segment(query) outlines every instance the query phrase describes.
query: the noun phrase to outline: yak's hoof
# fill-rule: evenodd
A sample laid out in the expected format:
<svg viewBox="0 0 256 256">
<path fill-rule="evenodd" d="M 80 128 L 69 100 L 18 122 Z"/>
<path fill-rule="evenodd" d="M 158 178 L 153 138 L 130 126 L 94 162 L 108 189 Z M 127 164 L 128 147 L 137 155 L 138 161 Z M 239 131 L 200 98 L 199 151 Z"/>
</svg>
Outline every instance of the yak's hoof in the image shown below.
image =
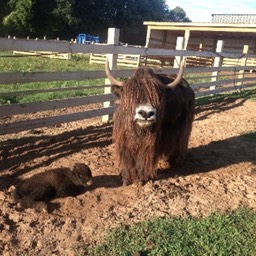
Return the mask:
<svg viewBox="0 0 256 256">
<path fill-rule="evenodd" d="M 131 184 L 132 182 L 128 180 L 124 179 L 122 181 L 122 186 L 127 186 Z"/>
</svg>

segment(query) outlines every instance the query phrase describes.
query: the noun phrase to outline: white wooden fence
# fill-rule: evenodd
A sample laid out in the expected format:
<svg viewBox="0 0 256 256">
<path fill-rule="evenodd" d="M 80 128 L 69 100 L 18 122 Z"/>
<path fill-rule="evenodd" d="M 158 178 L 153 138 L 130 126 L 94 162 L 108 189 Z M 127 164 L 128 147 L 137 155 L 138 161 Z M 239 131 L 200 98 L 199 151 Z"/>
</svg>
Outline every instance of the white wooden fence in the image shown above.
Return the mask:
<svg viewBox="0 0 256 256">
<path fill-rule="evenodd" d="M 154 57 L 175 58 L 174 68 L 154 68 L 155 73 L 163 73 L 170 74 L 177 73 L 179 61 L 182 57 L 205 58 L 213 58 L 214 62 L 214 67 L 190 67 L 185 69 L 184 74 L 187 79 L 195 91 L 197 97 L 229 91 L 233 91 L 256 85 L 254 76 L 252 70 L 256 70 L 256 66 L 253 61 L 247 67 L 247 60 L 256 58 L 256 56 L 247 54 L 245 50 L 242 54 L 232 53 L 234 54 L 221 52 L 221 47 L 215 52 L 193 51 L 182 50 L 182 46 L 177 45 L 177 50 L 142 48 L 127 46 L 119 46 L 118 41 L 119 30 L 111 28 L 109 32 L 108 44 L 77 44 L 65 41 L 56 41 L 16 39 L 10 39 L 0 38 L 0 51 L 49 51 L 69 54 L 80 53 L 106 54 L 110 60 L 110 67 L 113 71 L 114 76 L 119 77 L 130 77 L 135 70 L 116 70 L 118 54 L 127 55 L 139 55 L 145 58 L 150 57 Z M 108 121 L 108 116 L 114 112 L 115 108 L 111 103 L 116 97 L 110 92 L 110 87 L 107 80 L 105 85 L 98 85 L 90 86 L 89 89 L 94 88 L 104 88 L 106 94 L 50 101 L 21 104 L 10 104 L 0 105 L 0 135 L 18 132 L 48 126 L 100 116 L 105 116 L 104 121 Z M 10 73 L 0 73 L 0 86 L 4 84 L 9 84 L 52 81 L 63 81 L 105 78 L 104 66 L 101 71 L 65 72 L 42 72 Z M 23 118 L 19 121 L 12 122 L 10 117 L 14 115 L 24 115 L 30 113 L 41 112 L 51 110 L 72 108 L 92 104 L 105 102 L 102 107 L 98 108 L 45 117 L 44 115 L 38 118 L 28 120 Z M 0 97 L 15 96 L 22 94 L 33 94 L 45 92 L 53 92 L 83 89 L 88 89 L 88 86 L 80 86 L 78 87 L 72 87 L 56 89 L 39 89 L 31 91 L 20 91 L 4 93 L 0 93 Z M 220 66 L 224 57 L 233 60 L 232 65 Z M 190 76 L 197 72 L 196 80 Z M 182 44 L 182 38 L 176 41 Z M 208 82 L 197 82 L 205 80 Z M 220 41 L 219 46 L 224 42 Z"/>
</svg>

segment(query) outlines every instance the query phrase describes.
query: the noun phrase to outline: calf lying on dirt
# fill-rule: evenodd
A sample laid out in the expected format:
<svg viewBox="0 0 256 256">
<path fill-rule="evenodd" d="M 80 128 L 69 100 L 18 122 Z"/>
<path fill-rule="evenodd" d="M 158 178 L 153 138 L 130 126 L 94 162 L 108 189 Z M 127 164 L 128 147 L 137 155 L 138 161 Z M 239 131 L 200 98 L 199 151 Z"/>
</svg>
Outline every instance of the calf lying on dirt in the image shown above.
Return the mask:
<svg viewBox="0 0 256 256">
<path fill-rule="evenodd" d="M 77 194 L 82 188 L 92 184 L 92 174 L 90 168 L 86 165 L 81 163 L 77 163 L 70 168 L 59 168 L 50 170 L 37 174 L 36 174 L 29 178 L 24 180 L 16 186 L 15 192 L 14 194 L 16 199 L 21 199 L 25 197 L 29 198 L 35 201 L 47 201 L 57 197 L 73 196 Z"/>
</svg>

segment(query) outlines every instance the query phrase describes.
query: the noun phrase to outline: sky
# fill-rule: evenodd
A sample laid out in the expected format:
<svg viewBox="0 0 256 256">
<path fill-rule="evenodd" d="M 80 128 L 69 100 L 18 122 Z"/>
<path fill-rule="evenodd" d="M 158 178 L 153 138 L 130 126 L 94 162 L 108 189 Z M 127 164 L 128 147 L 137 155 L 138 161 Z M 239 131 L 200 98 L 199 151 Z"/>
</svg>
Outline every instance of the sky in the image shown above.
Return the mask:
<svg viewBox="0 0 256 256">
<path fill-rule="evenodd" d="M 186 13 L 187 17 L 194 22 L 211 22 L 212 18 L 212 14 L 256 14 L 256 0 L 244 0 L 240 1 L 232 0 L 181 0 L 166 0 L 166 4 L 168 5 L 171 10 L 178 6 L 182 8 Z"/>
</svg>

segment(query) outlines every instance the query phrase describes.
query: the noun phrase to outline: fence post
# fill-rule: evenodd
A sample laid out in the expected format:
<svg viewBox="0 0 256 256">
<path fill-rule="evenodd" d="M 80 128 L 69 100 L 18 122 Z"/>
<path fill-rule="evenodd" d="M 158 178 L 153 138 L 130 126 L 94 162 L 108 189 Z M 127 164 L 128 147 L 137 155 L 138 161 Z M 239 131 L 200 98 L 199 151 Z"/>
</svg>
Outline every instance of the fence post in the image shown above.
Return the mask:
<svg viewBox="0 0 256 256">
<path fill-rule="evenodd" d="M 176 50 L 183 50 L 184 46 L 184 37 L 177 37 L 176 44 Z M 181 60 L 181 56 L 175 56 L 173 67 L 176 68 L 178 68 L 180 66 Z"/>
<path fill-rule="evenodd" d="M 224 41 L 222 40 L 218 40 L 217 43 L 216 49 L 216 53 L 221 53 L 223 51 L 224 45 Z M 214 58 L 214 62 L 213 67 L 220 67 L 222 63 L 222 57 L 218 56 Z M 213 73 L 212 71 L 212 76 L 211 81 L 214 82 L 218 80 L 218 77 L 219 71 L 214 71 Z M 210 90 L 213 90 L 217 87 L 215 86 L 210 86 Z"/>
<path fill-rule="evenodd" d="M 243 54 L 247 54 L 249 51 L 249 45 L 244 45 L 243 48 Z M 247 62 L 247 57 L 241 59 L 240 66 L 246 66 Z M 244 74 L 245 70 L 239 70 L 239 72 L 238 79 L 242 79 L 244 78 Z M 241 86 L 243 85 L 243 81 L 239 82 L 235 85 L 237 86 Z"/>
<path fill-rule="evenodd" d="M 107 44 L 114 45 L 118 45 L 119 41 L 119 39 L 120 29 L 114 28 L 109 28 L 108 31 L 108 37 Z M 116 54 L 107 54 L 106 58 L 107 57 L 108 58 L 110 70 L 113 70 L 117 68 L 117 59 L 118 55 Z M 102 122 L 106 123 L 107 122 L 111 120 L 112 116 L 113 115 L 106 115 L 102 116 Z M 108 94 L 111 93 L 111 88 L 109 87 L 105 87 L 104 90 L 104 94 Z M 103 103 L 104 108 L 111 106 L 111 102 L 109 101 L 107 101 Z M 105 79 L 105 84 L 110 84 L 110 81 L 107 79 Z"/>
</svg>

